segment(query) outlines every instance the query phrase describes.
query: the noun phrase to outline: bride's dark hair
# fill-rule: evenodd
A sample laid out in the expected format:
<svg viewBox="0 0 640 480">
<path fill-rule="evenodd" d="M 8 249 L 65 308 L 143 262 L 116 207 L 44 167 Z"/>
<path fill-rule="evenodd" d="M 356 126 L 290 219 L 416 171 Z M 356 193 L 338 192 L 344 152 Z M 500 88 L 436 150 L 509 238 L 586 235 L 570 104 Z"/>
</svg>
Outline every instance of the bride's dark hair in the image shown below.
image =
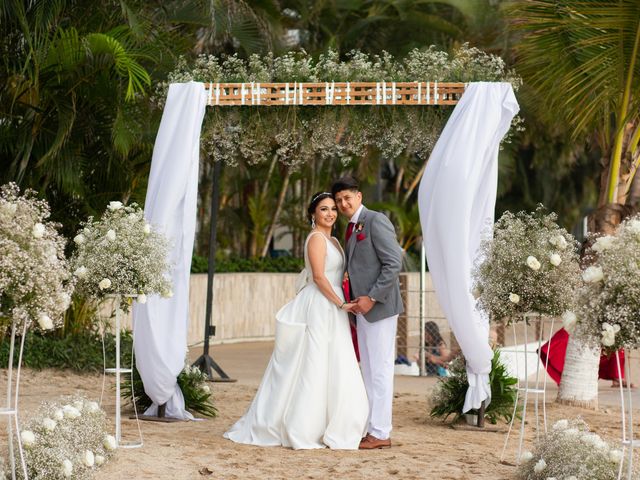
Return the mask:
<svg viewBox="0 0 640 480">
<path fill-rule="evenodd" d="M 327 198 L 333 198 L 333 195 L 329 192 L 320 191 L 322 192 L 316 192 L 311 198 L 311 200 L 307 210 L 308 214 L 308 221 L 311 222 L 313 213 L 314 214 L 318 204 L 323 200 Z"/>
</svg>

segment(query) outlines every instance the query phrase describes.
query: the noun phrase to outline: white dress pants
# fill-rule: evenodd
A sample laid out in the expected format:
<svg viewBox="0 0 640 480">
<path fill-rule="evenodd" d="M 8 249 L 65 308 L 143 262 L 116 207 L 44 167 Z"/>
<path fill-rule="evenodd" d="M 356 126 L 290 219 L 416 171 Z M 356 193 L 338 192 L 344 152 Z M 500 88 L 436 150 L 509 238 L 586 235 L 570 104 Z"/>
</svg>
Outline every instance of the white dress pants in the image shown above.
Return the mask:
<svg viewBox="0 0 640 480">
<path fill-rule="evenodd" d="M 371 323 L 366 320 L 363 315 L 357 313 L 357 333 L 361 367 L 370 409 L 367 431 L 378 439 L 389 439 L 392 428 L 392 416 L 395 346 L 397 323 L 397 315 Z"/>
</svg>

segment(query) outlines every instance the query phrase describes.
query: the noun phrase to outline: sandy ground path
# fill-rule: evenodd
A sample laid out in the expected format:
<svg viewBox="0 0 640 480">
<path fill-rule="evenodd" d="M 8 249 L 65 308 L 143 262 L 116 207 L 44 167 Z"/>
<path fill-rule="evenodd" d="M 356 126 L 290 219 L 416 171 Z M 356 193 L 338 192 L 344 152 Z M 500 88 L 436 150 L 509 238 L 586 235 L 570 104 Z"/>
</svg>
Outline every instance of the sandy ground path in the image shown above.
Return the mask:
<svg viewBox="0 0 640 480">
<path fill-rule="evenodd" d="M 216 405 L 220 412 L 218 418 L 192 422 L 165 423 L 141 422 L 145 446 L 140 449 L 123 449 L 96 475 L 96 479 L 261 479 L 367 479 L 373 477 L 383 479 L 514 479 L 515 468 L 499 462 L 507 426 L 503 424 L 480 431 L 463 425 L 454 428 L 428 417 L 428 394 L 436 380 L 432 378 L 396 377 L 394 409 L 393 449 L 372 451 L 334 451 L 330 450 L 298 451 L 282 448 L 261 448 L 236 444 L 223 438 L 222 433 L 244 413 L 256 390 L 272 349 L 271 342 L 217 345 L 212 350 L 214 358 L 230 376 L 237 378 L 237 383 L 216 383 L 212 385 Z M 27 371 L 21 387 L 21 408 L 25 419 L 42 400 L 68 394 L 81 393 L 93 399 L 99 399 L 102 382 L 102 375 L 81 375 L 58 371 Z M 618 399 L 607 382 L 601 382 L 600 410 L 596 411 L 555 405 L 555 385 L 548 392 L 547 412 L 550 422 L 563 418 L 583 417 L 598 434 L 610 439 L 617 439 L 620 435 Z M 104 405 L 113 419 L 114 405 L 113 392 L 108 389 Z M 134 438 L 135 422 L 126 419 L 123 429 L 125 437 Z M 513 461 L 517 447 L 517 435 L 510 442 L 506 458 Z M 195 360 L 201 349 L 192 349 L 190 356 Z"/>
</svg>

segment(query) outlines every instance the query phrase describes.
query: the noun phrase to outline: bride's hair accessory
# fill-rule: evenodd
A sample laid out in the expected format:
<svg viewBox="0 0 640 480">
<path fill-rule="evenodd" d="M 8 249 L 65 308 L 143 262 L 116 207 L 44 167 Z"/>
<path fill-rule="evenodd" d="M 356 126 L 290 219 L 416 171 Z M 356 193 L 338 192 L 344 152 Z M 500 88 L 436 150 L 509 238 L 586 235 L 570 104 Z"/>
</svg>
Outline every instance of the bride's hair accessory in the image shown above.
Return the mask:
<svg viewBox="0 0 640 480">
<path fill-rule="evenodd" d="M 314 203 L 319 197 L 324 195 L 331 196 L 333 195 L 329 192 L 321 192 L 317 194 L 312 198 L 311 203 Z"/>
</svg>

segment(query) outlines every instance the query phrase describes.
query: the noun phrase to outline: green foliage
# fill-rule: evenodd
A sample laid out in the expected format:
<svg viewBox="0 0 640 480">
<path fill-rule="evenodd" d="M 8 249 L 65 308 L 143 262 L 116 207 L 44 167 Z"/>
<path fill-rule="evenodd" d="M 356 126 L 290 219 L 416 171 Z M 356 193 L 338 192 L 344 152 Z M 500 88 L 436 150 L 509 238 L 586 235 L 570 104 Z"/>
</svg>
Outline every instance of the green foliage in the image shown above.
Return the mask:
<svg viewBox="0 0 640 480">
<path fill-rule="evenodd" d="M 432 408 L 429 416 L 441 418 L 446 421 L 450 415 L 454 415 L 452 422 L 457 421 L 462 415 L 462 411 L 468 386 L 465 362 L 463 357 L 458 357 L 452 361 L 449 368 L 450 376 L 440 379 L 434 390 L 431 398 Z M 499 351 L 495 350 L 493 355 L 491 372 L 489 376 L 492 396 L 491 401 L 485 411 L 485 416 L 490 423 L 495 424 L 500 418 L 509 423 L 513 414 L 517 390 L 517 379 L 508 375 L 506 368 L 500 361 Z M 477 410 L 472 410 L 466 413 L 473 413 L 477 414 Z"/>
<path fill-rule="evenodd" d="M 226 259 L 218 259 L 216 262 L 216 273 L 258 272 L 288 273 L 299 272 L 304 268 L 304 260 L 293 257 L 281 257 L 273 258 L 269 257 L 259 258 L 245 258 L 234 256 Z M 192 259 L 191 273 L 207 273 L 208 269 L 208 259 L 198 255 L 194 255 Z"/>
<path fill-rule="evenodd" d="M 183 394 L 185 402 L 185 408 L 190 411 L 195 412 L 207 417 L 216 417 L 218 412 L 211 399 L 211 393 L 210 388 L 207 384 L 207 377 L 196 367 L 191 367 L 187 365 L 181 372 L 177 379 L 178 384 Z M 144 386 L 138 370 L 134 368 L 133 380 L 133 384 L 136 406 L 139 411 L 144 411 L 153 404 L 152 400 L 148 397 L 144 391 Z M 123 384 L 121 393 L 122 397 L 131 400 L 132 396 L 132 385 L 128 377 Z"/>
<path fill-rule="evenodd" d="M 86 373 L 97 373 L 103 371 L 103 350 L 101 336 L 90 331 L 85 331 L 58 338 L 33 332 L 28 332 L 25 342 L 25 348 L 23 356 L 23 366 L 35 369 L 57 368 L 62 369 L 70 369 L 77 372 Z M 126 365 L 130 363 L 132 344 L 132 338 L 129 332 L 123 331 L 121 335 L 121 362 Z M 106 333 L 105 338 L 106 365 L 115 365 L 115 338 L 114 334 Z M 3 338 L 0 342 L 0 365 L 7 365 L 8 361 L 10 343 L 8 338 Z M 17 354 L 14 359 L 17 366 Z M 20 341 L 19 337 L 16 341 Z"/>
</svg>

